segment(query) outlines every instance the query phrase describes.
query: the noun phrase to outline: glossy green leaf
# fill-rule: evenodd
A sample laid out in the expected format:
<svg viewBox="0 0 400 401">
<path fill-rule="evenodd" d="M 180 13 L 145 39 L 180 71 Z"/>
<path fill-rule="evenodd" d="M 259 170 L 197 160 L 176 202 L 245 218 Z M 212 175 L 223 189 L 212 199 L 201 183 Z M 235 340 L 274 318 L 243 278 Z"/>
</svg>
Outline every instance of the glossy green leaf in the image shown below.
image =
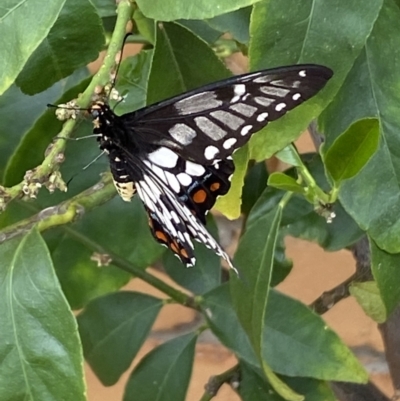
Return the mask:
<svg viewBox="0 0 400 401">
<path fill-rule="evenodd" d="M 218 3 L 208 0 L 198 0 L 188 6 L 188 3 L 184 0 L 155 0 L 151 2 L 144 0 L 138 0 L 137 3 L 142 12 L 148 17 L 156 20 L 169 21 L 180 19 L 201 19 L 209 18 L 243 8 L 255 3 L 260 0 L 219 0 Z"/>
<path fill-rule="evenodd" d="M 353 283 L 350 288 L 350 294 L 355 297 L 357 301 L 360 305 L 366 314 L 378 323 L 385 323 L 387 316 L 385 306 L 382 301 L 379 290 L 375 281 L 365 282 Z"/>
<path fill-rule="evenodd" d="M 300 156 L 297 152 L 297 151 L 294 145 L 289 145 L 284 148 L 275 154 L 274 157 L 278 158 L 281 161 L 290 165 L 295 166 L 297 167 L 301 165 L 301 161 Z"/>
<path fill-rule="evenodd" d="M 107 386 L 115 384 L 123 373 L 128 369 L 148 335 L 157 316 L 163 305 L 162 300 L 144 294 L 132 292 L 117 292 L 96 299 L 89 303 L 78 317 L 79 330 L 82 342 L 85 358 L 99 379 Z"/>
<path fill-rule="evenodd" d="M 1 73 L 0 78 L 0 94 L 2 94 L 11 86 L 18 75 L 31 55 L 40 44 L 46 37 L 57 18 L 66 0 L 57 0 L 49 2 L 46 7 L 46 12 L 43 12 L 43 2 L 39 0 L 34 0 L 24 3 L 22 7 L 20 0 L 6 0 L 2 2 L 2 7 L 0 13 L 0 45 L 0 69 Z"/>
<path fill-rule="evenodd" d="M 231 287 L 232 299 L 241 322 L 252 343 L 256 354 L 260 355 L 262 351 L 263 324 L 267 303 L 270 281 L 273 267 L 274 253 L 282 211 L 282 207 L 279 205 L 269 213 L 263 216 L 248 229 L 246 230 L 239 243 L 234 259 L 234 264 L 239 271 L 239 277 L 231 274 Z"/>
<path fill-rule="evenodd" d="M 337 138 L 327 151 L 324 157 L 324 162 L 327 170 L 337 186 L 344 180 L 354 177 L 365 165 L 370 159 L 377 149 L 380 135 L 379 123 L 377 119 L 366 119 L 355 123 L 344 133 Z"/>
<path fill-rule="evenodd" d="M 47 108 L 41 116 L 33 123 L 26 132 L 19 132 L 24 134 L 10 158 L 6 167 L 4 181 L 7 186 L 15 185 L 22 180 L 27 170 L 34 168 L 42 163 L 46 149 L 51 143 L 53 139 L 60 131 L 63 123 L 56 118 L 54 108 Z M 72 88 L 66 91 L 62 96 L 51 100 L 57 104 L 64 103 L 74 98 L 85 89 L 88 83 L 88 79 L 84 79 L 88 74 L 86 69 L 77 71 L 68 78 L 54 85 L 59 91 L 64 90 L 72 86 Z M 37 99 L 42 99 L 42 108 L 47 107 L 45 100 L 49 99 L 36 95 Z M 25 95 L 21 95 L 21 99 L 24 101 Z M 51 88 L 44 93 L 52 92 Z M 29 95 L 27 98 L 32 99 Z M 88 156 L 91 153 L 87 152 Z"/>
<path fill-rule="evenodd" d="M 101 18 L 111 17 L 115 16 L 116 12 L 116 6 L 115 2 L 108 0 L 91 0 L 91 1 L 96 8 L 96 9 L 98 13 Z"/>
<path fill-rule="evenodd" d="M 297 401 L 303 399 L 294 392 L 276 376 L 270 367 L 268 359 L 264 359 L 264 343 L 263 339 L 264 327 L 264 322 L 274 259 L 274 254 L 283 207 L 279 204 L 271 213 L 266 215 L 245 232 L 240 241 L 235 255 L 234 262 L 239 271 L 240 277 L 231 274 L 230 286 L 234 305 L 240 321 L 248 336 L 255 352 L 271 385 L 281 396 L 288 400 Z"/>
<path fill-rule="evenodd" d="M 264 350 L 263 358 L 268 361 L 275 372 L 290 376 L 310 377 L 324 380 L 366 382 L 368 376 L 361 364 L 335 332 L 328 328 L 322 318 L 309 310 L 305 305 L 274 290 L 271 289 L 265 321 L 266 326 L 263 332 Z"/>
<path fill-rule="evenodd" d="M 12 239 L 0 245 L 0 257 L 2 264 L 0 271 L 0 291 L 1 303 L 0 314 L 2 338 L 0 346 L 0 399 L 5 401 L 24 400 L 67 400 L 81 401 L 86 400 L 82 366 L 83 360 L 76 322 L 64 297 L 54 272 L 49 253 L 43 240 L 36 231 L 32 231 L 25 236 Z"/>
<path fill-rule="evenodd" d="M 252 10 L 251 6 L 243 8 L 224 14 L 223 14 L 208 20 L 207 23 L 212 27 L 223 33 L 227 32 L 237 41 L 244 44 L 248 44 L 249 40 L 249 32 L 250 18 Z"/>
<path fill-rule="evenodd" d="M 265 189 L 267 185 L 268 173 L 265 162 L 260 162 L 255 164 L 249 168 L 245 177 L 244 184 L 242 191 L 242 203 L 241 212 L 247 216 L 254 205 Z"/>
<path fill-rule="evenodd" d="M 165 252 L 163 260 L 164 269 L 167 273 L 176 283 L 197 295 L 207 292 L 220 285 L 221 281 L 221 258 L 211 250 L 207 248 L 202 244 L 194 243 L 195 247 L 196 265 L 192 268 L 185 268 L 180 260 L 177 259 L 174 254 L 170 251 Z M 218 232 L 216 224 L 212 218 L 208 216 L 207 223 L 207 229 L 216 240 L 218 240 Z"/>
<path fill-rule="evenodd" d="M 400 56 L 397 51 L 400 45 L 400 8 L 391 0 L 386 0 L 363 52 L 359 56 L 336 98 L 326 111 L 321 119 L 326 136 L 328 148 L 336 138 L 353 123 L 361 119 L 370 118 L 378 119 L 382 138 L 377 151 L 358 175 L 342 183 L 340 194 L 340 200 L 346 210 L 363 230 L 367 231 L 380 248 L 391 253 L 400 253 L 400 220 L 394 217 L 400 214 L 400 190 L 399 177 L 400 167 L 398 131 L 400 124 L 400 116 L 395 105 L 400 104 L 400 93 L 399 89 L 400 73 L 398 66 L 400 62 Z"/>
<path fill-rule="evenodd" d="M 116 87 L 120 95 L 124 97 L 124 101 L 116 104 L 114 111 L 119 115 L 133 111 L 143 107 L 146 105 L 147 90 L 148 82 L 153 56 L 153 50 L 143 50 L 135 56 L 128 57 L 122 62 L 119 68 Z"/>
<path fill-rule="evenodd" d="M 378 247 L 374 241 L 370 237 L 371 260 L 371 268 L 379 290 L 381 298 L 385 306 L 387 316 L 389 316 L 399 304 L 400 300 L 400 288 L 398 284 L 400 279 L 400 272 L 399 268 L 400 262 L 400 253 L 392 254 L 386 252 Z"/>
<path fill-rule="evenodd" d="M 247 169 L 248 159 L 248 146 L 246 145 L 234 153 L 233 158 L 235 165 L 235 171 L 231 179 L 231 187 L 227 195 L 218 198 L 216 203 L 215 208 L 220 211 L 230 219 L 236 219 L 240 216 L 241 206 L 241 198 L 242 190 Z"/>
<path fill-rule="evenodd" d="M 265 394 L 268 394 L 268 401 L 283 401 L 283 399 L 277 394 L 274 391 L 258 371 L 241 360 L 240 364 L 241 380 L 239 389 L 239 393 L 243 401 L 265 401 Z M 297 378 L 281 377 L 285 382 L 298 393 L 305 397 L 305 401 L 336 401 L 336 398 L 329 386 L 328 383 L 312 379 L 299 377 Z"/>
<path fill-rule="evenodd" d="M 340 203 L 336 202 L 333 206 L 333 210 L 336 216 L 330 224 L 314 210 L 314 206 L 310 203 L 302 196 L 295 194 L 290 199 L 283 212 L 281 226 L 281 234 L 294 236 L 318 243 L 326 250 L 335 251 L 353 244 L 362 237 L 364 233 L 344 210 Z M 264 215 L 270 212 L 279 202 L 282 196 L 282 191 L 272 188 L 267 188 L 259 198 L 252 210 L 247 221 L 247 226 L 250 226 Z M 314 178 L 319 186 L 324 189 L 328 187 L 324 171 L 323 165 L 319 156 L 315 155 L 303 155 L 303 160 L 311 174 Z M 295 172 L 293 168 L 285 172 L 290 176 L 294 176 Z"/>
<path fill-rule="evenodd" d="M 190 333 L 169 341 L 161 345 L 150 352 L 141 360 L 134 370 L 129 378 L 127 383 L 123 400 L 126 401 L 147 401 L 151 400 L 166 401 L 185 401 L 185 398 L 191 375 L 197 335 Z"/>
<path fill-rule="evenodd" d="M 180 25 L 173 23 L 160 23 L 157 27 L 156 40 L 152 65 L 148 84 L 147 103 L 148 105 L 184 92 L 221 79 L 229 77 L 230 73 L 207 44 L 187 29 Z M 196 49 L 195 54 L 192 49 Z"/>
<path fill-rule="evenodd" d="M 304 193 L 305 189 L 292 177 L 280 172 L 274 172 L 269 176 L 268 181 L 268 186 L 287 191 L 298 193 Z"/>
<path fill-rule="evenodd" d="M 3 176 L 6 169 L 10 170 L 10 166 L 6 166 L 14 156 L 14 152 L 18 152 L 27 132 L 29 132 L 32 125 L 47 108 L 47 103 L 55 103 L 64 92 L 82 80 L 85 76 L 85 72 L 80 70 L 68 78 L 57 83 L 47 90 L 39 94 L 32 96 L 25 95 L 14 85 L 9 88 L 0 98 L 0 175 Z M 40 137 L 35 136 L 35 148 L 30 144 L 30 153 L 26 155 L 22 160 L 24 164 L 32 158 L 37 158 L 41 161 L 45 147 L 49 144 L 50 138 L 56 131 L 46 125 L 46 130 L 42 131 Z M 6 185 L 14 185 L 22 178 L 24 170 L 19 169 L 13 172 L 13 176 L 6 179 L 2 179 L 2 183 Z M 37 142 L 40 142 L 42 137 L 46 138 L 44 147 L 38 147 Z M 54 109 L 51 113 L 55 121 Z M 36 166 L 33 161 L 29 167 Z M 49 137 L 47 135 L 50 130 Z"/>
<path fill-rule="evenodd" d="M 329 66 L 334 72 L 334 76 L 323 91 L 317 96 L 279 120 L 270 124 L 267 128 L 254 136 L 250 142 L 250 156 L 258 161 L 268 157 L 291 142 L 306 128 L 307 124 L 321 112 L 341 86 L 345 77 L 365 43 L 382 6 L 382 1 L 367 2 L 361 10 L 357 0 L 324 0 L 320 1 L 310 0 L 300 2 L 296 0 L 284 0 L 277 2 L 272 1 L 260 2 L 253 7 L 250 32 L 251 38 L 249 53 L 251 70 L 283 65 L 289 65 L 299 63 L 315 63 Z"/>
<path fill-rule="evenodd" d="M 107 254 L 108 250 L 122 256 L 137 267 L 144 269 L 160 257 L 165 250 L 153 239 L 148 226 L 148 221 L 140 200 L 137 196 L 129 203 L 123 202 L 118 196 L 114 199 L 88 213 L 84 217 L 68 230 L 68 235 L 64 236 L 53 252 L 54 263 L 65 293 L 70 303 L 73 308 L 80 308 L 91 299 L 116 290 L 128 282 L 130 275 L 126 272 L 114 267 L 111 260 L 110 266 L 98 266 L 94 252 L 86 247 L 86 242 L 94 243 Z M 109 220 L 112 215 L 112 226 Z"/>
<path fill-rule="evenodd" d="M 67 77 L 77 69 L 86 65 L 97 58 L 104 43 L 104 36 L 101 21 L 95 8 L 89 0 L 66 0 L 57 20 L 44 40 L 30 57 L 16 81 L 23 92 L 31 95 L 43 91 L 61 79 Z"/>
<path fill-rule="evenodd" d="M 206 294 L 203 295 L 200 305 L 210 327 L 212 331 L 223 345 L 235 352 L 235 354 L 248 363 L 255 366 L 260 366 L 249 339 L 240 323 L 233 307 L 230 293 L 229 284 L 225 283 Z"/>
<path fill-rule="evenodd" d="M 214 44 L 223 33 L 220 31 L 211 27 L 207 21 L 201 20 L 179 20 L 178 23 L 188 29 L 200 38 L 211 45 Z"/>
</svg>

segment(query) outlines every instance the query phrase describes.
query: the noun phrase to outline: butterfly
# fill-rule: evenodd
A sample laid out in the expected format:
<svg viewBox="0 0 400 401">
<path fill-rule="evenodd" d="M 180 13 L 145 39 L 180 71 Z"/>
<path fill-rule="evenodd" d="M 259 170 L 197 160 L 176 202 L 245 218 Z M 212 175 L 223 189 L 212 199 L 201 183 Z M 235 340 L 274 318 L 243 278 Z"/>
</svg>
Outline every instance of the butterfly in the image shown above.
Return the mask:
<svg viewBox="0 0 400 401">
<path fill-rule="evenodd" d="M 111 171 L 116 188 L 123 200 L 130 201 L 136 191 L 142 201 L 148 215 L 150 230 L 157 241 L 166 246 L 188 267 L 195 265 L 193 240 L 202 243 L 224 259 L 233 267 L 229 257 L 205 227 L 207 213 L 214 205 L 218 197 L 227 193 L 230 187 L 230 178 L 234 171 L 232 153 L 249 141 L 251 135 L 316 94 L 322 89 L 334 73 L 328 68 L 318 65 L 296 65 L 248 73 L 213 83 L 129 113 L 118 116 L 105 102 L 96 102 L 90 109 L 99 146 L 108 155 Z"/>
</svg>

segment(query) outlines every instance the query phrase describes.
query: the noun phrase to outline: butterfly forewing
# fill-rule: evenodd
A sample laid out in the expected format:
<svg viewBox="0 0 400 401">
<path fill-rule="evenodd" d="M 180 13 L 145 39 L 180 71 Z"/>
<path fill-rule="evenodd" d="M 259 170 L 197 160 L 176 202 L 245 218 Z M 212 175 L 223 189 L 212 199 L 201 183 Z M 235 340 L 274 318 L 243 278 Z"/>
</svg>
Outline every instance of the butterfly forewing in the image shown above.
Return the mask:
<svg viewBox="0 0 400 401">
<path fill-rule="evenodd" d="M 106 104 L 98 103 L 92 107 L 96 134 L 100 134 L 99 139 L 100 145 L 109 155 L 111 169 L 118 192 L 124 200 L 130 200 L 136 190 L 144 204 L 149 217 L 149 225 L 155 239 L 172 250 L 185 265 L 190 266 L 195 262 L 192 239 L 204 244 L 231 264 L 227 255 L 204 227 L 206 214 L 215 203 L 217 197 L 228 192 L 230 185 L 229 179 L 235 168 L 230 156 L 236 149 L 244 145 L 252 135 L 271 121 L 276 120 L 314 95 L 323 88 L 332 75 L 332 71 L 326 67 L 313 65 L 299 65 L 246 74 L 215 83 L 122 116 L 115 115 Z"/>
<path fill-rule="evenodd" d="M 314 95 L 323 87 L 333 73 L 323 66 L 305 65 L 262 71 L 234 77 L 216 84 L 212 84 L 129 114 L 123 116 L 127 126 L 134 126 L 137 134 L 148 138 L 151 142 L 173 148 L 184 158 L 203 164 L 212 164 L 215 159 L 224 159 L 248 141 L 253 133 L 257 132 L 269 122 L 276 120 Z"/>
</svg>

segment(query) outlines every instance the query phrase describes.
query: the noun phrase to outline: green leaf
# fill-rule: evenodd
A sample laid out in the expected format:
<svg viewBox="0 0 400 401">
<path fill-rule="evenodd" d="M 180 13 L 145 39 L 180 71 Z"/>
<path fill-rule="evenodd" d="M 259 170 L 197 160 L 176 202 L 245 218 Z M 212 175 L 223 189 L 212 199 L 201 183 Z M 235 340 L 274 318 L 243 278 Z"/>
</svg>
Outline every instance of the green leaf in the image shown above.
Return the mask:
<svg viewBox="0 0 400 401">
<path fill-rule="evenodd" d="M 57 83 L 44 92 L 33 96 L 24 95 L 14 84 L 0 98 L 0 132 L 3 132 L 0 136 L 0 176 L 2 177 L 5 173 L 6 168 L 11 169 L 8 165 L 16 150 L 18 153 L 21 144 L 25 139 L 24 135 L 29 131 L 32 125 L 46 109 L 46 103 L 54 103 L 59 99 L 63 92 L 79 82 L 85 77 L 84 71 L 80 70 L 70 77 Z M 29 154 L 26 154 L 23 160 L 25 166 L 32 159 L 39 156 L 40 161 L 43 157 L 43 153 L 50 141 L 49 137 L 57 132 L 47 126 L 46 129 L 42 131 L 40 137 L 36 137 L 35 148 L 31 143 Z M 13 176 L 1 181 L 6 185 L 13 185 L 22 179 L 25 170 L 18 169 Z M 45 144 L 42 148 L 37 148 L 37 142 L 40 142 L 42 137 L 46 137 Z M 51 113 L 55 121 L 54 109 Z M 33 162 L 30 167 L 36 166 Z M 62 125 L 58 121 L 58 126 Z M 48 136 L 48 131 L 50 131 L 50 135 Z"/>
<path fill-rule="evenodd" d="M 271 187 L 275 187 L 275 188 L 283 190 L 297 193 L 301 193 L 301 194 L 305 192 L 305 189 L 292 177 L 280 172 L 274 172 L 269 176 L 268 181 L 268 185 Z"/>
<path fill-rule="evenodd" d="M 325 165 L 328 172 L 334 181 L 337 188 L 342 181 L 354 177 L 367 163 L 378 148 L 380 132 L 378 119 L 366 119 L 355 123 L 344 133 L 338 137 L 326 152 L 324 159 Z"/>
<path fill-rule="evenodd" d="M 189 30 L 204 41 L 211 45 L 214 44 L 223 33 L 222 32 L 211 27 L 207 21 L 201 20 L 179 20 L 178 23 Z"/>
<path fill-rule="evenodd" d="M 385 305 L 383 304 L 377 284 L 374 280 L 367 282 L 353 283 L 350 288 L 350 294 L 355 297 L 357 301 L 360 305 L 366 314 L 378 323 L 384 323 L 387 317 Z"/>
<path fill-rule="evenodd" d="M 43 91 L 61 79 L 67 77 L 77 69 L 96 59 L 104 43 L 104 35 L 101 21 L 95 8 L 89 0 L 66 0 L 57 20 L 46 37 L 30 57 L 16 82 L 23 92 L 31 95 Z"/>
<path fill-rule="evenodd" d="M 278 230 L 282 213 L 282 206 L 277 204 L 277 207 L 267 214 L 262 217 L 249 228 L 245 232 L 240 241 L 234 259 L 234 264 L 239 271 L 240 278 L 232 274 L 230 285 L 232 295 L 232 299 L 241 322 L 251 341 L 257 355 L 261 356 L 262 348 L 263 324 L 267 303 L 270 282 L 272 273 L 275 247 L 277 240 Z"/>
<path fill-rule="evenodd" d="M 115 384 L 123 373 L 129 368 L 134 358 L 144 342 L 163 304 L 162 300 L 144 294 L 131 292 L 117 292 L 96 299 L 89 303 L 84 310 L 78 317 L 79 330 L 82 342 L 85 358 L 90 365 L 94 372 L 104 385 L 109 386 Z"/>
<path fill-rule="evenodd" d="M 260 162 L 255 164 L 249 168 L 245 177 L 244 184 L 242 191 L 242 205 L 241 210 L 242 214 L 248 215 L 250 211 L 267 186 L 268 174 L 265 162 Z"/>
<path fill-rule="evenodd" d="M 153 50 L 143 50 L 135 56 L 128 57 L 122 62 L 119 68 L 116 87 L 120 95 L 124 97 L 124 101 L 116 104 L 115 112 L 119 115 L 133 111 L 146 106 L 146 100 L 148 83 L 150 71 L 153 59 Z"/>
<path fill-rule="evenodd" d="M 301 238 L 318 243 L 326 250 L 334 251 L 342 249 L 354 243 L 362 237 L 364 233 L 344 210 L 340 203 L 336 202 L 333 207 L 336 216 L 329 225 L 324 218 L 315 212 L 314 206 L 310 203 L 302 196 L 294 194 L 290 199 L 283 212 L 281 226 L 281 233 L 285 235 L 289 235 Z M 247 221 L 247 226 L 249 227 L 264 215 L 272 210 L 279 203 L 282 196 L 282 191 L 272 188 L 267 188 L 258 200 L 251 212 Z M 312 176 L 316 179 L 318 185 L 324 189 L 327 185 L 324 168 L 319 155 L 303 155 L 302 158 Z M 287 175 L 292 176 L 296 173 L 294 169 L 286 170 Z"/>
<path fill-rule="evenodd" d="M 268 394 L 268 401 L 279 401 L 283 400 L 271 387 L 258 371 L 244 362 L 240 360 L 241 382 L 239 389 L 239 393 L 243 401 L 265 401 L 265 395 Z M 336 401 L 336 398 L 329 386 L 326 382 L 300 377 L 296 378 L 282 377 L 283 380 L 292 388 L 296 390 L 299 394 L 303 395 L 306 401 Z"/>
<path fill-rule="evenodd" d="M 391 253 L 400 253 L 400 220 L 392 217 L 400 214 L 400 186 L 399 182 L 400 168 L 398 129 L 400 125 L 400 116 L 395 105 L 400 104 L 400 72 L 399 68 L 400 56 L 397 51 L 400 45 L 400 8 L 390 0 L 386 0 L 363 52 L 359 56 L 336 98 L 328 108 L 321 119 L 326 137 L 328 147 L 345 130 L 356 121 L 367 118 L 378 118 L 382 138 L 377 151 L 357 176 L 343 182 L 339 196 L 342 204 L 346 210 L 363 230 L 367 231 L 379 248 Z"/>
<path fill-rule="evenodd" d="M 23 134 L 17 146 L 9 160 L 5 170 L 4 179 L 5 184 L 9 186 L 14 185 L 22 180 L 26 171 L 35 167 L 43 161 L 45 151 L 56 134 L 60 132 L 63 123 L 55 118 L 54 108 L 47 108 L 41 116 L 35 121 L 28 121 L 32 124 L 26 132 L 19 132 L 19 135 Z M 60 104 L 70 100 L 75 97 L 85 89 L 88 83 L 88 79 L 84 79 L 88 74 L 86 69 L 77 71 L 68 78 L 54 85 L 55 88 L 58 87 L 58 91 L 64 90 L 73 85 L 73 87 L 65 92 L 62 96 L 55 99 L 52 97 L 52 103 Z M 35 98 L 42 100 L 42 108 L 46 107 L 46 98 L 36 95 Z M 53 90 L 51 88 L 44 93 L 48 93 Z M 22 102 L 26 98 L 21 94 Z M 32 99 L 31 95 L 26 97 Z"/>
<path fill-rule="evenodd" d="M 260 366 L 249 339 L 240 323 L 233 307 L 228 283 L 225 283 L 206 294 L 204 294 L 201 300 L 200 305 L 209 326 L 212 331 L 225 346 L 230 349 L 243 360 L 252 365 L 256 366 Z"/>
<path fill-rule="evenodd" d="M 57 0 L 49 2 L 46 6 L 45 12 L 43 12 L 43 2 L 39 0 L 34 0 L 24 3 L 22 7 L 20 0 L 6 0 L 2 5 L 0 13 L 0 36 L 1 40 L 0 51 L 0 67 L 1 75 L 0 94 L 3 94 L 12 84 L 24 66 L 28 59 L 35 50 L 46 37 L 57 18 L 66 0 Z"/>
<path fill-rule="evenodd" d="M 229 77 L 230 73 L 207 44 L 187 29 L 180 25 L 173 23 L 159 23 L 157 27 L 156 40 L 153 60 L 148 85 L 147 104 L 151 104 L 170 97 L 201 86 L 214 81 Z M 192 49 L 196 49 L 195 54 Z"/>
<path fill-rule="evenodd" d="M 301 161 L 300 156 L 297 152 L 295 146 L 291 145 L 289 145 L 284 148 L 278 152 L 274 155 L 277 158 L 281 161 L 290 165 L 298 167 L 301 165 Z"/>
<path fill-rule="evenodd" d="M 235 170 L 231 180 L 231 187 L 228 194 L 218 198 L 216 203 L 215 208 L 223 213 L 227 217 L 230 219 L 236 219 L 240 216 L 241 208 L 241 196 L 249 158 L 248 157 L 248 146 L 246 145 L 234 153 L 233 158 L 235 165 Z"/>
<path fill-rule="evenodd" d="M 400 279 L 400 272 L 399 268 L 400 262 L 400 253 L 394 254 L 390 254 L 379 248 L 375 242 L 370 237 L 371 261 L 371 266 L 374 278 L 379 289 L 380 295 L 386 309 L 386 315 L 389 316 L 399 304 L 400 300 L 400 288 L 398 284 Z"/>
<path fill-rule="evenodd" d="M 330 0 L 314 1 L 283 0 L 278 2 L 274 1 L 259 2 L 253 8 L 250 32 L 251 39 L 249 53 L 251 70 L 300 63 L 315 63 L 328 66 L 334 71 L 334 75 L 324 90 L 317 96 L 291 112 L 287 116 L 272 123 L 251 138 L 250 145 L 250 157 L 259 160 L 267 158 L 294 140 L 306 127 L 309 122 L 319 114 L 342 85 L 343 81 L 365 43 L 382 6 L 382 1 L 367 2 L 361 11 L 357 0 L 338 0 L 334 2 Z M 336 54 L 342 55 L 339 59 Z"/>
<path fill-rule="evenodd" d="M 130 376 L 127 383 L 123 400 L 126 401 L 147 401 L 151 400 L 166 401 L 184 401 L 191 375 L 196 342 L 197 336 L 192 332 L 169 341 L 156 348 L 147 354 L 139 363 Z"/>
<path fill-rule="evenodd" d="M 2 328 L 2 338 L 0 345 L 0 398 L 5 401 L 26 400 L 86 400 L 82 366 L 83 361 L 76 323 L 62 292 L 54 272 L 49 253 L 43 240 L 36 231 L 32 231 L 24 237 L 16 237 L 0 245 L 0 257 L 2 264 L 0 271 L 0 294 L 1 300 L 0 317 Z"/>
<path fill-rule="evenodd" d="M 126 272 L 111 265 L 99 267 L 93 257 L 93 251 L 85 246 L 87 242 L 94 244 L 107 254 L 108 250 L 120 255 L 138 267 L 144 269 L 160 257 L 165 250 L 153 238 L 149 230 L 147 216 L 143 208 L 142 203 L 138 197 L 134 198 L 131 203 L 123 202 L 118 196 L 114 199 L 86 214 L 84 218 L 74 224 L 53 251 L 54 262 L 65 293 L 70 303 L 73 308 L 80 308 L 91 299 L 116 290 L 127 283 L 130 277 Z M 112 219 L 110 226 L 110 215 Z"/>
<path fill-rule="evenodd" d="M 189 7 L 186 0 L 155 0 L 150 2 L 145 0 L 138 0 L 137 3 L 142 12 L 148 17 L 156 20 L 169 21 L 180 19 L 200 19 L 211 18 L 215 16 L 237 10 L 255 3 L 260 0 L 219 0 L 218 3 L 212 2 L 208 0 L 198 0 L 190 4 Z"/>
<path fill-rule="evenodd" d="M 250 339 L 253 348 L 262 365 L 264 373 L 275 390 L 285 399 L 295 401 L 303 399 L 277 377 L 269 366 L 268 360 L 263 357 L 263 343 L 264 321 L 271 278 L 272 274 L 275 248 L 277 242 L 278 232 L 282 211 L 281 203 L 271 213 L 266 215 L 245 232 L 240 241 L 235 255 L 234 262 L 239 271 L 240 278 L 232 273 L 230 284 L 233 302 L 240 321 Z"/>
<path fill-rule="evenodd" d="M 197 295 L 207 292 L 220 285 L 221 281 L 221 262 L 220 257 L 211 250 L 205 247 L 203 244 L 195 243 L 195 248 L 196 262 L 195 266 L 191 269 L 184 268 L 182 264 L 171 251 L 167 251 L 164 255 L 163 262 L 164 268 L 167 273 L 176 283 Z M 218 232 L 217 227 L 210 215 L 207 220 L 207 229 L 216 240 L 218 240 Z"/>
<path fill-rule="evenodd" d="M 305 305 L 274 290 L 271 289 L 265 321 L 265 327 L 263 331 L 263 358 L 268 361 L 275 372 L 289 376 L 295 376 L 310 377 L 324 380 L 366 382 L 369 377 L 360 363 L 335 332 L 328 328 L 322 318 L 310 311 Z"/>
<path fill-rule="evenodd" d="M 244 44 L 248 44 L 249 40 L 249 32 L 250 18 L 252 10 L 252 6 L 241 8 L 241 9 L 217 16 L 207 21 L 210 26 L 219 31 L 224 33 L 229 32 L 232 37 L 237 41 Z"/>
</svg>

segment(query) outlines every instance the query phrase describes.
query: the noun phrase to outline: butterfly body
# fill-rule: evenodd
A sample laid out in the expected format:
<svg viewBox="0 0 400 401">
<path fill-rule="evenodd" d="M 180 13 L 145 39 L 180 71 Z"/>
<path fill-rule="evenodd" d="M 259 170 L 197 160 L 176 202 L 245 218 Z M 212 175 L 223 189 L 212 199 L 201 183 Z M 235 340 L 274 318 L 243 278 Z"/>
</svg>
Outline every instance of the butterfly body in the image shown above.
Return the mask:
<svg viewBox="0 0 400 401">
<path fill-rule="evenodd" d="M 312 65 L 303 65 L 260 71 L 235 77 L 203 87 L 118 117 L 106 104 L 99 102 L 90 108 L 100 147 L 108 154 L 111 170 L 116 187 L 122 198 L 127 201 L 137 192 L 144 204 L 149 217 L 149 225 L 155 239 L 172 250 L 185 265 L 190 266 L 195 263 L 192 239 L 204 244 L 231 264 L 228 256 L 204 227 L 206 214 L 213 206 L 218 196 L 226 194 L 230 186 L 230 177 L 235 169 L 231 156 L 234 151 L 245 144 L 252 135 L 271 121 L 275 120 L 317 93 L 332 76 L 332 71 L 325 67 Z"/>
</svg>

